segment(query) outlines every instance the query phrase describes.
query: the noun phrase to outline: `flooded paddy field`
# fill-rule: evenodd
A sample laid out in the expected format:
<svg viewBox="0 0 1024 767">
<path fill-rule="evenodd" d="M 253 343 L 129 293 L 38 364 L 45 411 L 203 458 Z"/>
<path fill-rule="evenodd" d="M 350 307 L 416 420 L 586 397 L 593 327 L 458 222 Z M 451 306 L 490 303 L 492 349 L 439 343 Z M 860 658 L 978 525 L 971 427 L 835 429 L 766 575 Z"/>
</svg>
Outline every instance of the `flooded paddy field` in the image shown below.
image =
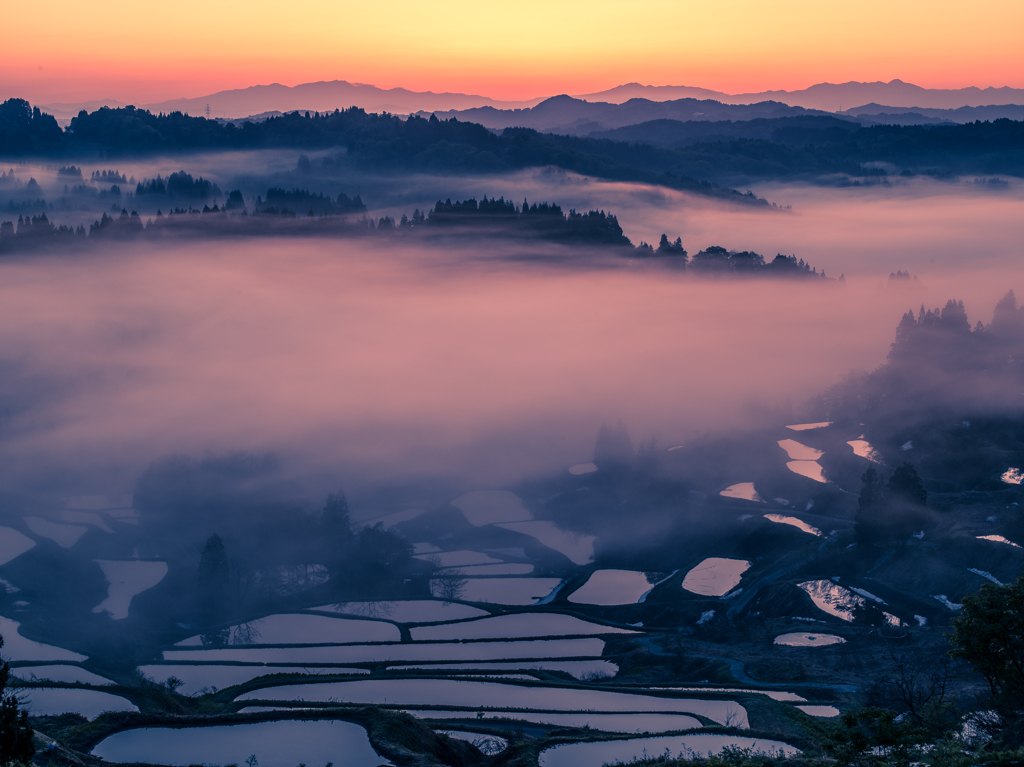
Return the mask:
<svg viewBox="0 0 1024 767">
<path fill-rule="evenodd" d="M 114 681 L 91 672 L 79 666 L 61 664 L 53 665 L 19 666 L 13 667 L 11 671 L 14 676 L 31 682 L 42 681 L 73 683 L 81 683 L 101 686 L 115 683 Z"/>
<path fill-rule="evenodd" d="M 299 703 L 329 703 L 346 702 L 366 704 L 383 704 L 412 707 L 427 705 L 473 708 L 489 708 L 491 703 L 499 701 L 501 706 L 528 709 L 573 711 L 636 712 L 650 711 L 700 714 L 722 725 L 728 724 L 742 728 L 748 727 L 746 709 L 732 701 L 687 699 L 595 690 L 583 690 L 561 687 L 526 686 L 506 683 L 432 679 L 391 679 L 276 686 L 248 692 L 238 697 L 238 701 L 293 701 Z"/>
<path fill-rule="evenodd" d="M 612 678 L 618 673 L 619 667 L 608 660 L 532 660 L 517 662 L 426 664 L 414 664 L 388 667 L 394 670 L 415 669 L 446 671 L 465 669 L 474 669 L 486 672 L 517 669 L 564 672 L 577 679 Z"/>
<path fill-rule="evenodd" d="M 536 637 L 545 636 L 558 636 L 620 634 L 634 634 L 639 632 L 615 626 L 607 626 L 581 620 L 573 616 L 551 613 L 520 613 L 436 626 L 413 627 L 410 631 L 413 640 L 423 641 L 453 639 L 458 640 Z"/>
<path fill-rule="evenodd" d="M 332 644 L 400 641 L 401 636 L 399 629 L 393 624 L 375 620 L 357 620 L 306 614 L 278 614 L 230 627 L 227 644 L 234 645 Z M 202 638 L 197 635 L 176 643 L 178 647 L 202 646 Z"/>
<path fill-rule="evenodd" d="M 713 735 L 686 735 L 588 743 L 570 744 L 549 748 L 542 752 L 540 758 L 540 767 L 598 767 L 611 761 L 626 762 L 659 756 L 667 752 L 672 756 L 707 756 L 716 754 L 727 748 L 748 749 L 754 753 L 794 755 L 798 750 L 782 742 L 760 739 Z"/>
<path fill-rule="evenodd" d="M 276 648 L 269 647 L 189 650 L 168 650 L 163 652 L 163 659 L 169 661 L 223 661 L 249 663 L 311 664 L 382 663 L 391 661 L 500 660 L 513 658 L 530 659 L 589 657 L 600 657 L 604 651 L 605 641 L 595 638 L 577 638 L 512 641 L 488 641 L 325 646 Z"/>
<path fill-rule="evenodd" d="M 486 711 L 482 717 L 478 716 L 478 710 L 455 711 L 449 710 L 437 711 L 409 709 L 408 712 L 420 718 L 445 720 L 452 719 L 507 720 L 511 723 L 526 722 L 576 728 L 589 728 L 603 732 L 637 734 L 679 731 L 698 729 L 702 726 L 700 721 L 692 717 L 680 714 L 642 714 L 562 713 L 511 711 Z"/>
<path fill-rule="evenodd" d="M 139 711 L 138 707 L 125 698 L 105 692 L 83 689 L 33 687 L 24 692 L 24 698 L 27 709 L 32 716 L 49 716 L 72 712 L 78 713 L 89 719 L 94 719 L 101 714 L 108 711 L 118 712 Z"/>
<path fill-rule="evenodd" d="M 293 767 L 298 762 L 316 764 L 336 763 L 354 767 L 377 767 L 384 761 L 371 746 L 365 730 L 358 725 L 339 721 L 283 721 L 221 726 L 178 728 L 143 728 L 117 733 L 105 739 L 93 748 L 91 754 L 109 762 L 137 762 L 185 767 L 200 763 L 241 764 L 253 754 L 258 754 L 259 764 L 269 767 Z"/>
<path fill-rule="evenodd" d="M 332 666 L 328 667 L 296 666 L 189 664 L 155 664 L 139 666 L 139 672 L 157 682 L 164 683 L 171 678 L 177 680 L 176 690 L 183 695 L 192 696 L 206 692 L 213 692 L 245 683 L 260 677 L 278 674 L 329 675 L 358 675 L 371 673 L 365 669 Z"/>
<path fill-rule="evenodd" d="M 467 601 L 522 606 L 539 604 L 548 597 L 563 583 L 558 578 L 510 578 L 474 578 L 465 580 L 460 592 L 461 598 Z M 432 591 L 439 588 L 432 583 Z M 439 582 L 439 586 L 443 586 L 444 582 Z"/>
<path fill-rule="evenodd" d="M 738 585 L 741 581 L 743 573 L 750 567 L 750 563 L 746 561 L 714 557 L 706 559 L 688 572 L 682 581 L 682 588 L 686 590 L 700 595 L 721 597 L 725 595 Z"/>
<path fill-rule="evenodd" d="M 568 601 L 579 604 L 612 605 L 634 604 L 640 601 L 644 594 L 651 590 L 652 582 L 641 572 L 621 570 L 597 570 L 588 578 L 587 582 L 568 597 Z"/>
<path fill-rule="evenodd" d="M 413 601 L 354 602 L 322 605 L 308 609 L 394 621 L 398 623 L 430 623 L 460 620 L 490 615 L 487 611 L 469 605 L 424 599 Z"/>
</svg>

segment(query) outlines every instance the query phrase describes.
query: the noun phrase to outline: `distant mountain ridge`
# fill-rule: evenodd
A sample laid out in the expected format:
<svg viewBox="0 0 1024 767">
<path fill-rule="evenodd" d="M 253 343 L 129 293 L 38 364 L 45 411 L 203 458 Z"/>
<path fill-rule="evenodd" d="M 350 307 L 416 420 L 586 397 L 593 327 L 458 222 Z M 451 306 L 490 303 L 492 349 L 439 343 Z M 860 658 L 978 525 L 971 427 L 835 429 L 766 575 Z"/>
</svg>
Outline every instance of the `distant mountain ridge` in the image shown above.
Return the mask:
<svg viewBox="0 0 1024 767">
<path fill-rule="evenodd" d="M 731 104 L 747 104 L 770 100 L 808 109 L 836 112 L 872 102 L 898 108 L 949 109 L 995 105 L 1024 104 L 1024 89 L 1005 87 L 969 87 L 958 89 L 929 89 L 895 79 L 888 82 L 875 82 L 819 83 L 802 90 L 774 90 L 755 93 L 733 94 L 686 86 L 647 86 L 636 83 L 627 84 L 604 91 L 578 96 L 584 100 L 622 103 L 634 97 L 660 101 L 688 98 L 712 99 Z"/>
<path fill-rule="evenodd" d="M 371 85 L 335 80 L 287 86 L 276 83 L 223 91 L 196 98 L 186 98 L 136 105 L 155 113 L 179 111 L 195 116 L 204 116 L 208 104 L 211 118 L 240 118 L 268 112 L 322 111 L 358 106 L 369 112 L 403 114 L 417 111 L 463 109 L 486 105 L 504 108 L 531 106 L 542 99 L 521 102 L 496 100 L 485 96 L 449 93 L 417 92 L 402 88 L 384 89 Z M 74 104 L 47 104 L 42 107 L 59 119 L 71 119 L 81 109 L 92 111 L 102 105 L 125 106 L 120 102 L 108 100 Z"/>
<path fill-rule="evenodd" d="M 195 98 L 186 98 L 136 105 L 156 112 L 183 111 L 193 115 L 204 115 L 209 104 L 211 117 L 235 119 L 269 112 L 326 111 L 354 106 L 373 112 L 404 114 L 415 112 L 446 112 L 487 107 L 498 109 L 520 109 L 533 107 L 549 99 L 542 97 L 521 101 L 504 101 L 473 94 L 420 92 L 403 88 L 383 89 L 372 85 L 336 80 L 287 86 L 276 83 L 223 91 Z M 928 89 L 896 79 L 889 82 L 820 83 L 803 90 L 734 94 L 692 86 L 656 86 L 628 83 L 605 91 L 575 96 L 579 100 L 619 105 L 636 98 L 654 102 L 677 101 L 681 99 L 712 100 L 728 105 L 749 105 L 767 101 L 810 110 L 855 112 L 858 105 L 885 105 L 891 111 L 938 109 L 1024 104 L 1024 89 L 1001 87 L 946 89 Z M 102 105 L 123 106 L 125 102 L 108 99 L 85 102 L 41 104 L 42 108 L 62 121 L 67 121 L 82 109 L 92 111 Z"/>
<path fill-rule="evenodd" d="M 958 123 L 972 122 L 977 120 L 990 121 L 1001 119 L 1024 120 L 1024 104 L 989 105 L 976 107 L 966 106 L 953 109 L 944 109 L 915 107 L 906 110 L 888 105 L 870 103 L 848 110 L 838 114 L 860 117 L 869 117 L 888 122 L 894 122 L 893 118 L 906 117 L 916 115 L 934 120 Z"/>
<path fill-rule="evenodd" d="M 637 97 L 621 104 L 602 102 L 591 102 L 563 95 L 544 100 L 535 106 L 521 109 L 499 109 L 489 106 L 433 113 L 440 119 L 456 118 L 460 120 L 478 123 L 493 130 L 514 127 L 530 128 L 544 132 L 568 135 L 584 135 L 657 120 L 696 121 L 715 121 L 765 119 L 805 115 L 824 115 L 828 113 L 771 101 L 740 105 L 724 104 L 716 100 L 687 98 L 670 101 L 654 101 Z M 425 117 L 430 113 L 419 113 Z"/>
</svg>

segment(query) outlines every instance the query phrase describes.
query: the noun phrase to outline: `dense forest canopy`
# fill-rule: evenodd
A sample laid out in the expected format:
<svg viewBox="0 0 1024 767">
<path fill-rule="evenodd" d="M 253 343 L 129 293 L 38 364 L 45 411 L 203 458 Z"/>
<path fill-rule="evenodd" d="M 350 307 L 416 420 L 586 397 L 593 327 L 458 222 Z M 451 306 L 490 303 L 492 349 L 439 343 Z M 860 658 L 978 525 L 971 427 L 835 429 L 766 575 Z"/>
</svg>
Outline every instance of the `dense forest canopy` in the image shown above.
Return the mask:
<svg viewBox="0 0 1024 767">
<path fill-rule="evenodd" d="M 156 115 L 133 107 L 80 112 L 62 134 L 53 118 L 37 117 L 25 100 L 13 99 L 5 103 L 0 120 L 0 156 L 142 156 L 190 151 L 274 148 L 326 149 L 344 146 L 348 160 L 360 168 L 382 171 L 461 173 L 496 172 L 551 165 L 599 178 L 649 183 L 764 204 L 763 200 L 672 173 L 659 158 L 638 166 L 627 145 L 543 134 L 530 130 L 507 130 L 499 136 L 479 124 L 412 116 L 406 119 L 385 113 L 372 115 L 356 107 L 325 113 L 290 113 L 260 122 L 222 123 L 177 112 Z M 620 157 L 608 153 L 605 144 L 623 151 Z"/>
<path fill-rule="evenodd" d="M 598 178 L 646 183 L 760 204 L 765 201 L 707 181 L 713 179 L 814 177 L 879 177 L 892 173 L 946 177 L 962 173 L 1024 175 L 1024 122 L 1002 119 L 958 125 L 888 125 L 864 126 L 822 117 L 817 122 L 761 120 L 748 128 L 745 123 L 718 124 L 717 130 L 669 120 L 653 121 L 591 137 L 553 135 L 526 128 L 506 128 L 498 134 L 476 123 L 411 116 L 407 119 L 385 113 L 372 115 L 356 107 L 324 113 L 294 112 L 257 122 L 226 123 L 176 112 L 158 115 L 132 107 L 81 112 L 62 133 L 55 120 L 23 100 L 11 99 L 0 106 L 0 156 L 76 157 L 85 155 L 138 156 L 204 150 L 231 150 L 267 148 L 346 149 L 338 161 L 372 171 L 452 173 L 491 173 L 550 165 Z"/>
</svg>

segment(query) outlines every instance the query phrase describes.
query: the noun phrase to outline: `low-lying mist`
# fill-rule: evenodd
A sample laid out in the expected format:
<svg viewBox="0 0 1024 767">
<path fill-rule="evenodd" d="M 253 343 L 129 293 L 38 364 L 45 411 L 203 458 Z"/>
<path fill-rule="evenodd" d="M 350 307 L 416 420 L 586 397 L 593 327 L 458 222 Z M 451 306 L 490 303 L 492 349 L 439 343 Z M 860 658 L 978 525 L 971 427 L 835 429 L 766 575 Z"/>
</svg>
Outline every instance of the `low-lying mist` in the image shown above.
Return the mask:
<svg viewBox="0 0 1024 767">
<path fill-rule="evenodd" d="M 242 451 L 277 454 L 288 475 L 308 483 L 312 495 L 341 483 L 353 492 L 406 478 L 443 477 L 458 487 L 495 486 L 590 459 L 600 423 L 622 419 L 635 437 L 674 445 L 701 431 L 750 425 L 781 417 L 855 368 L 872 369 L 883 363 L 902 313 L 962 298 L 971 321 L 988 321 L 995 303 L 1010 287 L 1024 288 L 1017 250 L 1022 239 L 1021 188 L 910 180 L 894 186 L 853 189 L 772 185 L 756 192 L 792 209 L 746 209 L 657 188 L 597 182 L 554 171 L 485 178 L 332 178 L 328 191 L 363 195 L 373 215 L 409 213 L 441 196 L 496 195 L 613 211 L 634 243 L 679 234 L 690 253 L 710 245 L 798 255 L 834 277 L 845 272 L 846 284 L 702 279 L 634 262 L 566 264 L 492 258 L 523 255 L 511 246 L 393 246 L 381 241 L 264 239 L 118 247 L 102 253 L 32 257 L 0 263 L 0 355 L 4 368 L 0 446 L 7 490 L 126 493 L 145 465 L 168 454 Z M 208 158 L 198 165 L 167 161 L 231 188 L 244 169 Z M 285 152 L 276 173 L 251 182 L 253 191 L 270 178 L 301 185 Z M 888 281 L 896 269 L 911 271 L 917 280 Z M 129 170 L 137 177 L 164 167 L 154 164 Z M 308 178 L 314 192 L 329 182 Z"/>
</svg>

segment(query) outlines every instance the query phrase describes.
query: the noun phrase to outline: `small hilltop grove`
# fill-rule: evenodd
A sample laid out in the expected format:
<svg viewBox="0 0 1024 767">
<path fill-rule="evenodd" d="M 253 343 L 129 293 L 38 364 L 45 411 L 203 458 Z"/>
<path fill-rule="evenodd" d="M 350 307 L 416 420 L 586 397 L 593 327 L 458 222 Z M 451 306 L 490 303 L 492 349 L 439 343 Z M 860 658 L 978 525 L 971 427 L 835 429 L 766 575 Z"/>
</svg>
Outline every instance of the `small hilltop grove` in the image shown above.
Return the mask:
<svg viewBox="0 0 1024 767">
<path fill-rule="evenodd" d="M 172 236 L 309 236 L 422 235 L 475 237 L 484 242 L 490 237 L 507 237 L 581 247 L 610 249 L 616 256 L 655 261 L 705 276 L 760 276 L 829 279 L 802 259 L 780 254 L 770 261 L 757 252 L 732 250 L 712 245 L 690 257 L 678 236 L 673 242 L 663 233 L 656 249 L 645 241 L 634 247 L 614 214 L 600 210 L 580 212 L 547 202 L 517 205 L 505 197 L 440 201 L 426 211 L 415 209 L 411 216 L 368 218 L 362 196 L 340 193 L 336 196 L 299 189 L 269 188 L 265 196 L 257 195 L 250 209 L 241 190 L 231 190 L 221 204 L 218 185 L 182 171 L 138 182 L 131 201 L 151 206 L 167 202 L 167 215 L 160 206 L 145 222 L 138 212 L 115 204 L 88 227 L 54 223 L 45 212 L 0 223 L 0 254 L 72 247 L 86 243 Z M 119 187 L 113 184 L 108 194 L 120 197 Z"/>
</svg>

